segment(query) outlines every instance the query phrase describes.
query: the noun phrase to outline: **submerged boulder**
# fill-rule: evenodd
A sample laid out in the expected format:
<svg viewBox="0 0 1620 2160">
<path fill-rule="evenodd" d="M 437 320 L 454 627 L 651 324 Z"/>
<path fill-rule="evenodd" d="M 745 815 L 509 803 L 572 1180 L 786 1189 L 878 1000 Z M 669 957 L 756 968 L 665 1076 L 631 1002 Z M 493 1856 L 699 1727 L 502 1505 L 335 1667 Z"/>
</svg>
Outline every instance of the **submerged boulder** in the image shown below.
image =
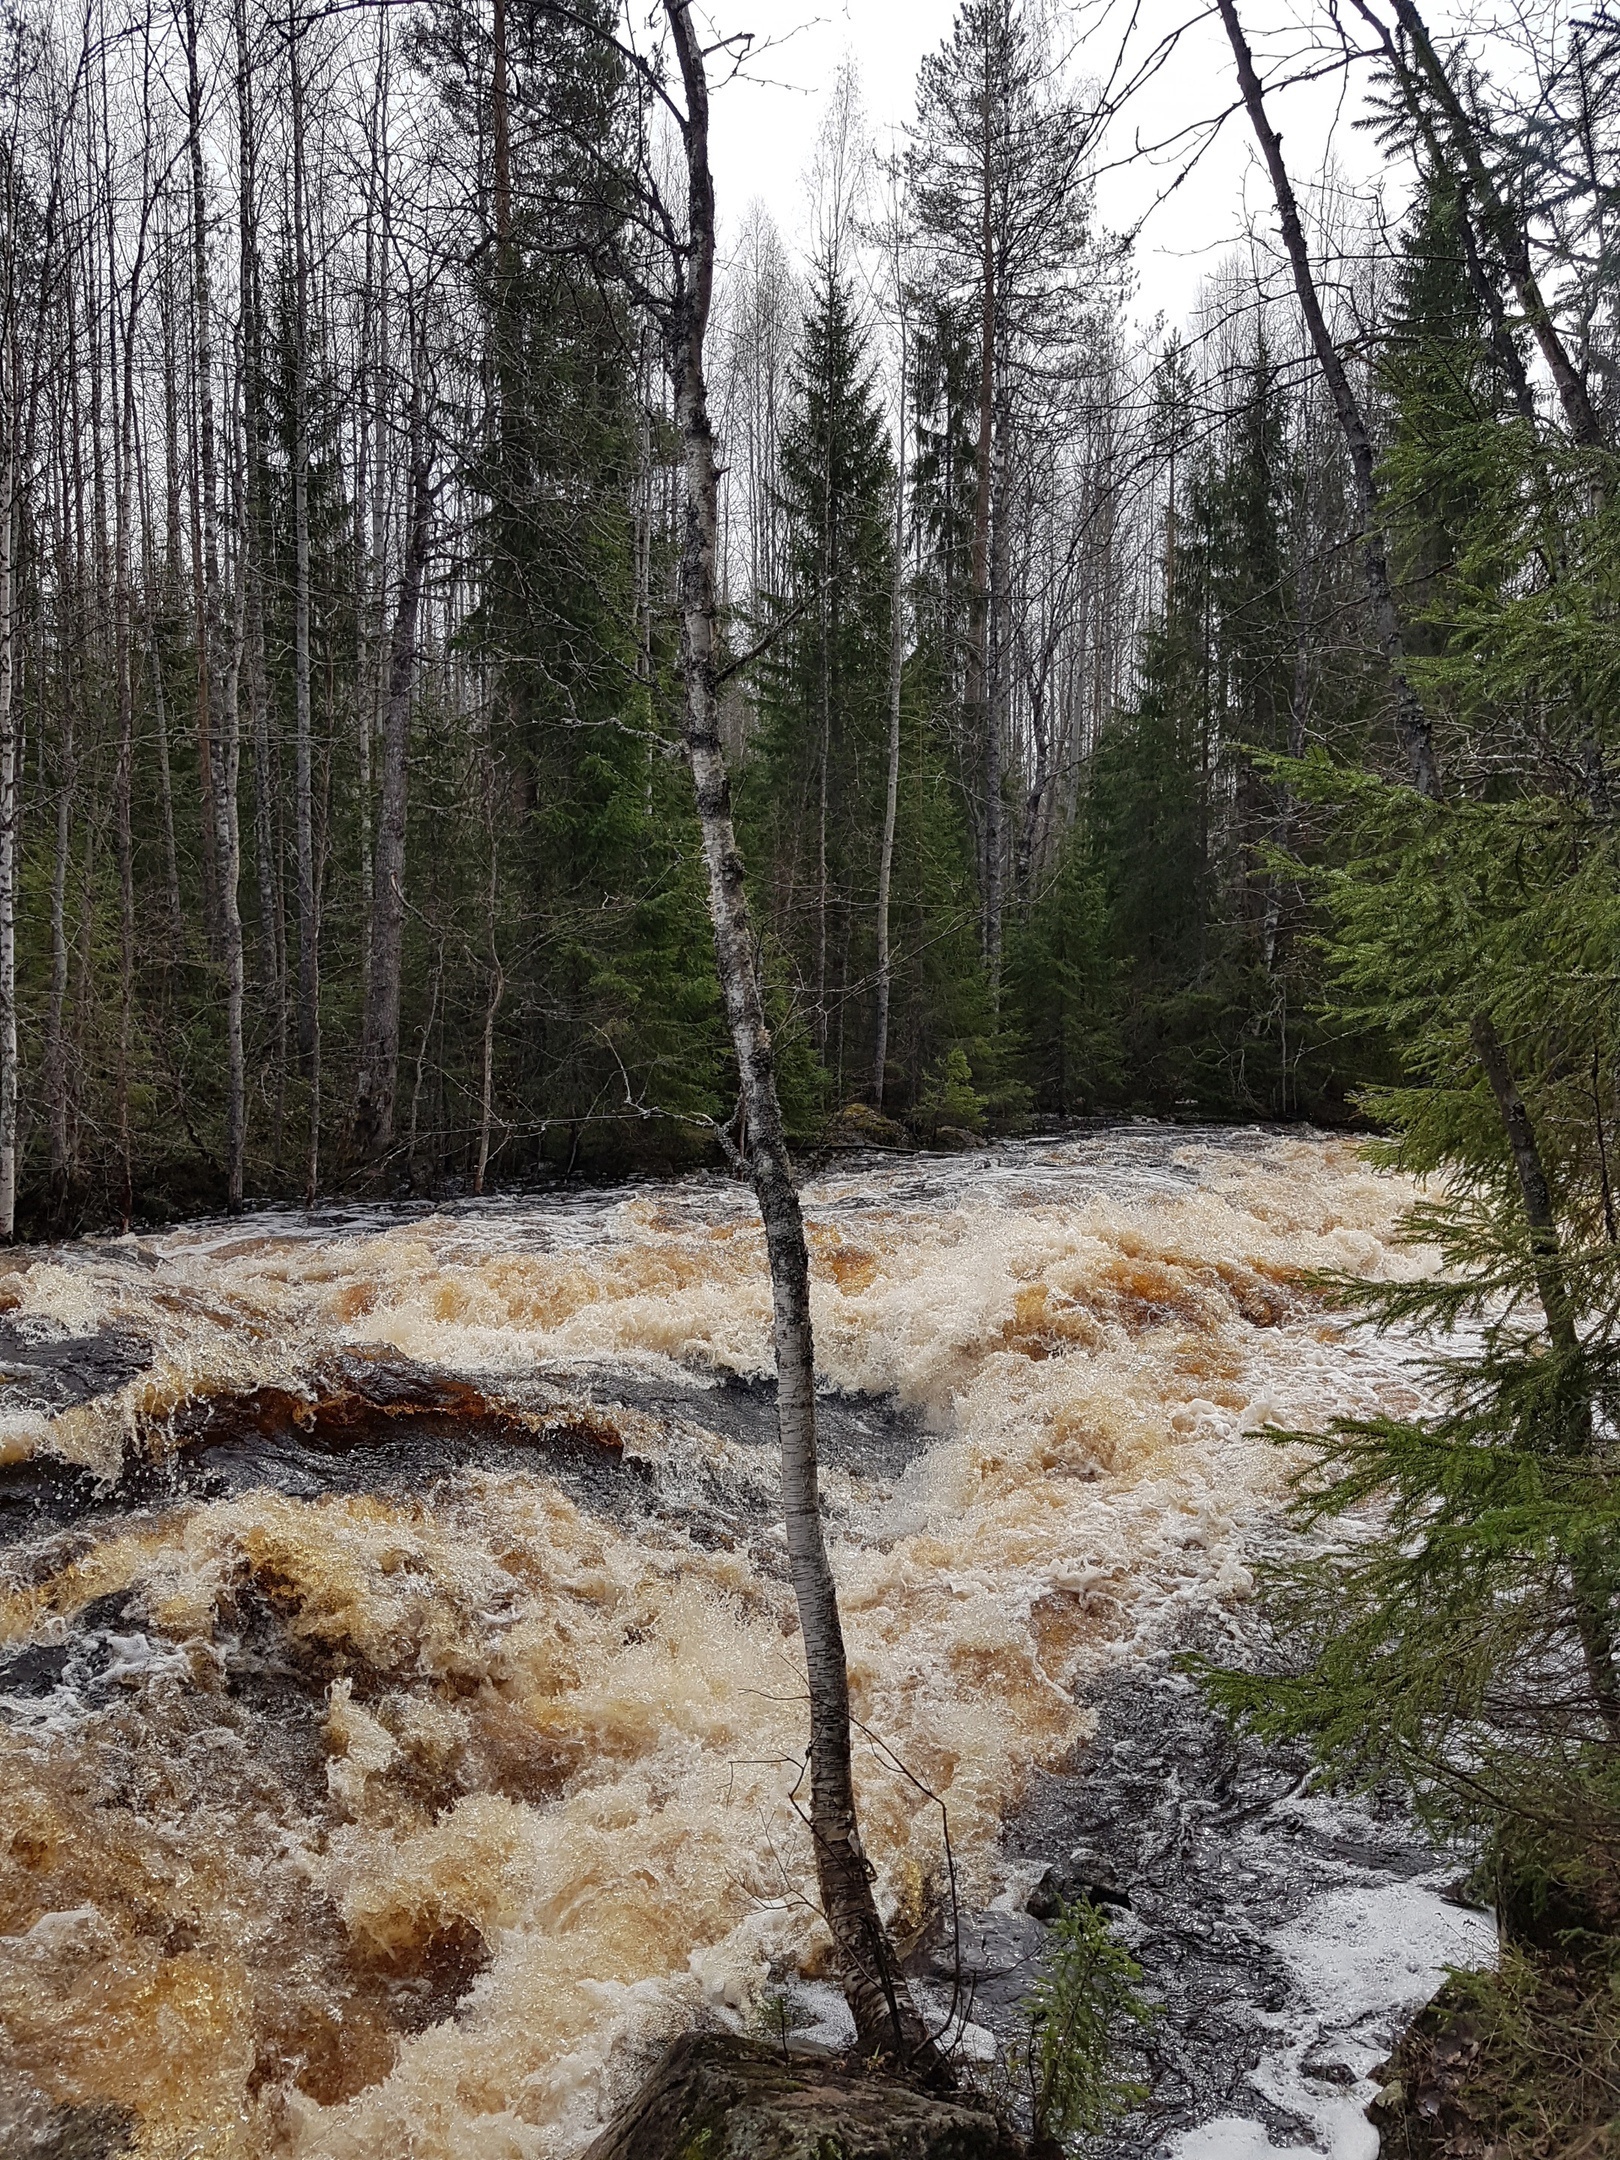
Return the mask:
<svg viewBox="0 0 1620 2160">
<path fill-rule="evenodd" d="M 1023 2160 L 1024 2146 L 991 2115 L 959 2098 L 928 2095 L 890 2078 L 844 2074 L 819 2064 L 785 2060 L 778 2051 L 726 2034 L 686 2034 L 673 2043 L 632 2101 L 589 2149 L 583 2160 Z"/>
</svg>

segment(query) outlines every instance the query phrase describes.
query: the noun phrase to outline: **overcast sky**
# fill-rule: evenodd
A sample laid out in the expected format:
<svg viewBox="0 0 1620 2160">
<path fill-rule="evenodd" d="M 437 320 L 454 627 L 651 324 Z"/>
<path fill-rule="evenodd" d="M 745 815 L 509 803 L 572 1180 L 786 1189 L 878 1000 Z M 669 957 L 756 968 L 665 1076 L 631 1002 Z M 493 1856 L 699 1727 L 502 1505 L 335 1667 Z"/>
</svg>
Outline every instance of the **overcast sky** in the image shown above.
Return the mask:
<svg viewBox="0 0 1620 2160">
<path fill-rule="evenodd" d="M 955 0 L 748 0 L 715 0 L 715 21 L 722 31 L 744 26 L 776 44 L 715 98 L 713 155 L 723 223 L 733 230 L 751 198 L 761 198 L 788 239 L 803 245 L 808 229 L 807 175 L 829 85 L 846 53 L 858 68 L 869 119 L 881 142 L 910 120 L 918 63 L 950 33 Z M 1243 233 L 1251 207 L 1273 231 L 1264 176 L 1255 169 L 1246 119 L 1239 113 L 1190 179 L 1148 218 L 1137 245 L 1137 315 L 1185 320 L 1201 278 Z M 1133 107 L 1128 127 L 1158 140 L 1222 110 L 1237 94 L 1230 56 L 1218 19 L 1194 22 L 1171 60 Z M 1366 137 L 1351 128 L 1339 81 L 1290 89 L 1274 107 L 1301 190 L 1330 156 L 1346 174 L 1366 174 L 1373 155 Z M 1119 230 L 1141 219 L 1175 168 L 1104 171 L 1098 187 L 1102 221 Z M 1201 0 L 1143 0 L 1139 15 L 1154 38 L 1199 13 Z M 1107 67 L 1112 52 L 1096 36 L 1078 52 L 1077 73 L 1096 76 Z M 1116 131 L 1113 158 L 1129 147 L 1128 131 Z"/>
</svg>

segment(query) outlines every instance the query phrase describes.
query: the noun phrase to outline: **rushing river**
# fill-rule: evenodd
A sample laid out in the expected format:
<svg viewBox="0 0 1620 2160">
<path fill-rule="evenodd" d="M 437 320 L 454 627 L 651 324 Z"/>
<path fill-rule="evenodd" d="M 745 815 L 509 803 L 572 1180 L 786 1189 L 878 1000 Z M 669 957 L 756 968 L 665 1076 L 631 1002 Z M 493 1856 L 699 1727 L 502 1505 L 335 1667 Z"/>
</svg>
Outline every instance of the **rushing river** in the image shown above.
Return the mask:
<svg viewBox="0 0 1620 2160">
<path fill-rule="evenodd" d="M 6 2154 L 560 2160 L 580 2151 L 656 2037 L 695 2017 L 836 2024 L 800 1814 L 803 1670 L 776 1509 L 766 1281 L 756 1215 L 738 1187 L 703 1179 L 411 1211 L 280 1213 L 14 1255 L 0 1281 L 0 1787 L 0 2150 Z M 827 1504 L 849 1645 L 866 1835 L 898 1936 L 924 1938 L 943 1894 L 939 1795 L 968 1905 L 1022 1916 L 1056 1779 L 1083 1790 L 1097 1715 L 1187 1627 L 1238 1628 L 1289 1467 L 1261 1428 L 1419 1402 L 1411 1360 L 1323 1309 L 1302 1278 L 1323 1267 L 1382 1277 L 1425 1264 L 1392 1240 L 1405 1192 L 1338 1139 L 1135 1127 L 961 1157 L 865 1161 L 808 1187 Z M 1264 2111 L 1226 2131 L 1226 2149 L 1265 2148 Z"/>
</svg>

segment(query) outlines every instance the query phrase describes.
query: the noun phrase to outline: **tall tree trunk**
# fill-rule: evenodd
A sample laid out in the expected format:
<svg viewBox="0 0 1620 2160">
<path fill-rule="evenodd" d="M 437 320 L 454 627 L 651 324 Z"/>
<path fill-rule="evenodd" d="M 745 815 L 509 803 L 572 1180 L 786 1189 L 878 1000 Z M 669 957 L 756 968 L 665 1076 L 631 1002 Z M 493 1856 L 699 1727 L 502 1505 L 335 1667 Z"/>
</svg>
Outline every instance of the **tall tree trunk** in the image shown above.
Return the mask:
<svg viewBox="0 0 1620 2160">
<path fill-rule="evenodd" d="M 193 242 L 204 591 L 198 646 L 198 737 L 207 812 L 212 824 L 213 904 L 210 941 L 225 975 L 227 1097 L 225 1154 L 228 1210 L 238 1212 L 243 1198 L 245 1142 L 245 1069 L 243 1035 L 243 939 L 239 900 L 240 844 L 237 798 L 240 734 L 239 705 L 247 567 L 244 548 L 238 550 L 238 585 L 217 744 L 213 706 L 214 668 L 221 632 L 218 456 L 214 404 L 211 283 L 209 275 L 196 0 L 186 0 L 187 71 L 193 211 Z"/>
<path fill-rule="evenodd" d="M 72 843 L 72 825 L 77 776 L 74 699 L 65 687 L 50 896 L 51 972 L 47 1006 L 44 1060 L 44 1082 L 49 1138 L 49 1222 L 54 1229 L 65 1228 L 69 1182 L 68 1111 L 68 1071 L 66 1019 L 69 978 L 69 950 L 67 932 L 67 882 Z"/>
<path fill-rule="evenodd" d="M 473 1188 L 475 1195 L 483 1195 L 488 1167 L 493 1116 L 495 1026 L 504 993 L 505 977 L 500 957 L 498 933 L 499 873 L 499 852 L 496 834 L 496 797 L 494 763 L 492 756 L 484 790 L 490 837 L 490 869 L 487 893 L 487 931 L 492 973 L 483 1026 L 479 1140 Z"/>
<path fill-rule="evenodd" d="M 410 506 L 400 590 L 391 634 L 388 685 L 381 741 L 381 779 L 375 859 L 371 949 L 360 1041 L 353 1143 L 360 1155 L 377 1156 L 392 1144 L 398 1068 L 400 996 L 405 900 L 404 882 L 408 799 L 408 749 L 421 597 L 431 535 L 432 475 L 418 348 L 410 403 Z"/>
<path fill-rule="evenodd" d="M 1325 323 L 1278 137 L 1267 119 L 1262 91 L 1231 0 L 1216 0 L 1237 62 L 1243 98 L 1269 168 L 1299 297 L 1355 469 L 1363 524 L 1363 559 L 1384 653 L 1395 681 L 1401 735 L 1418 792 L 1436 798 L 1441 788 L 1426 717 L 1406 674 L 1404 634 L 1389 582 L 1382 538 L 1376 524 L 1378 496 L 1371 438 Z M 1531 1246 L 1536 1283 L 1551 1346 L 1561 1359 L 1578 1368 L 1581 1352 L 1563 1266 L 1554 1200 L 1530 1116 L 1490 1013 L 1483 1009 L 1471 1019 L 1472 1044 L 1491 1093 L 1519 1186 Z M 1620 1684 L 1604 1556 L 1579 1549 L 1570 1555 L 1574 1609 L 1594 1702 L 1612 1737 L 1620 1738 Z M 1583 1390 L 1574 1410 L 1573 1445 L 1590 1449 L 1592 1424 L 1590 1395 Z"/>
<path fill-rule="evenodd" d="M 135 442 L 136 469 L 135 482 L 141 505 L 144 558 L 142 586 L 143 628 L 150 668 L 158 759 L 159 803 L 164 843 L 165 898 L 171 959 L 177 963 L 183 953 L 184 921 L 179 879 L 170 742 L 161 642 L 158 634 L 156 561 L 148 474 L 142 450 L 141 432 L 137 426 Z"/>
<path fill-rule="evenodd" d="M 240 760 L 240 689 L 245 645 L 247 580 L 251 574 L 245 542 L 238 549 L 236 585 L 228 643 L 215 771 L 216 858 L 219 878 L 221 958 L 225 981 L 226 1059 L 226 1142 L 227 1209 L 239 1213 L 244 1195 L 246 1136 L 245 1058 L 243 1033 L 245 977 L 243 927 L 239 902 L 241 855 L 238 791 Z"/>
<path fill-rule="evenodd" d="M 903 305 L 900 318 L 899 414 L 887 698 L 888 733 L 885 808 L 880 847 L 876 923 L 876 1005 L 871 1087 L 874 1106 L 881 1109 L 884 1098 L 891 994 L 890 901 L 900 773 L 902 698 L 904 652 L 907 336 Z"/>
<path fill-rule="evenodd" d="M 833 415 L 830 404 L 824 418 L 821 524 L 817 601 L 819 734 L 817 768 L 815 981 L 816 985 L 816 1046 L 818 1058 L 825 1068 L 828 1056 L 829 1013 L 828 996 L 828 828 L 832 717 L 832 676 L 837 600 L 837 571 L 834 524 Z"/>
<path fill-rule="evenodd" d="M 309 399 L 309 270 L 304 94 L 300 71 L 301 21 L 288 15 L 293 165 L 294 305 L 292 507 L 294 530 L 294 657 L 295 805 L 299 932 L 298 945 L 297 1049 L 301 1068 L 313 1083 L 319 1054 L 319 929 L 317 915 L 313 780 L 313 728 L 311 674 L 311 563 L 309 514 L 310 426 Z M 318 1121 L 318 1100 L 310 1114 Z"/>
<path fill-rule="evenodd" d="M 123 1229 L 128 1230 L 134 1207 L 133 1148 L 130 1108 L 130 1063 L 132 1048 L 136 929 L 132 818 L 134 742 L 130 540 L 131 453 L 134 411 L 134 290 L 124 331 L 124 382 L 115 444 L 114 487 L 115 510 L 113 564 L 114 663 L 117 733 L 115 808 L 120 927 L 119 1008 L 116 1080 L 116 1117 L 121 1184 L 119 1205 Z"/>
<path fill-rule="evenodd" d="M 197 735 L 203 797 L 206 928 L 209 951 L 221 955 L 225 902 L 220 883 L 223 869 L 217 857 L 219 775 L 215 772 L 213 693 L 214 656 L 219 637 L 220 604 L 219 583 L 218 467 L 214 401 L 211 291 L 207 247 L 207 216 L 196 0 L 185 0 L 188 125 L 192 204 L 193 295 L 198 436 L 198 458 L 194 482 L 200 527 L 201 559 L 197 598 Z"/>
<path fill-rule="evenodd" d="M 15 690 L 17 633 L 15 563 L 19 517 L 21 369 L 16 334 L 8 327 L 0 339 L 0 536 L 0 1238 L 8 1242 L 14 1237 L 17 1190 L 18 1035 L 17 1031 L 15 921 L 18 825 L 17 746 Z"/>
<path fill-rule="evenodd" d="M 1429 722 L 1407 674 L 1404 636 L 1389 577 L 1374 450 L 1366 422 L 1326 322 L 1281 144 L 1267 114 L 1263 91 L 1232 0 L 1216 0 L 1233 52 L 1245 105 L 1268 169 L 1296 290 L 1318 362 L 1329 389 L 1354 472 L 1360 521 L 1363 570 L 1378 637 L 1395 692 L 1397 732 L 1415 788 L 1423 795 L 1437 798 L 1441 787 Z"/>
<path fill-rule="evenodd" d="M 242 354 L 242 540 L 240 573 L 246 593 L 244 658 L 254 783 L 254 848 L 259 925 L 261 996 L 269 1001 L 275 1031 L 278 1102 L 285 1074 L 287 1025 L 284 909 L 273 805 L 278 792 L 270 739 L 264 628 L 264 511 L 263 416 L 265 392 L 259 252 L 254 65 L 248 35 L 245 0 L 235 0 L 238 143 L 238 235 Z M 280 1159 L 279 1117 L 275 1148 Z"/>
<path fill-rule="evenodd" d="M 981 863 L 981 947 L 988 962 L 992 948 L 992 886 L 999 872 L 1001 761 L 995 705 L 990 690 L 990 563 L 997 295 L 991 133 L 993 95 L 991 30 L 984 25 L 981 119 L 980 338 L 968 663 L 965 687 L 966 723 L 978 731 L 984 799 L 980 827 Z"/>
<path fill-rule="evenodd" d="M 1297 760 L 1304 756 L 1310 680 L 1309 608 L 1305 555 L 1302 548 L 1295 569 L 1295 645 L 1288 718 L 1288 757 Z M 1268 877 L 1263 934 L 1263 957 L 1268 974 L 1274 970 L 1281 927 L 1284 882 L 1275 871 Z M 1291 786 L 1285 781 L 1281 785 L 1274 848 L 1284 857 L 1292 845 L 1297 803 Z"/>
<path fill-rule="evenodd" d="M 808 1251 L 777 1090 L 772 1038 L 766 1020 L 718 721 L 717 576 L 718 472 L 707 398 L 705 340 L 713 289 L 715 214 L 708 144 L 710 107 L 701 38 L 685 0 L 664 0 L 687 99 L 682 127 L 688 180 L 686 240 L 675 256 L 676 288 L 668 312 L 669 357 L 686 482 L 678 579 L 684 747 L 693 772 L 720 982 L 738 1067 L 747 1132 L 748 1169 L 763 1221 L 771 1279 L 783 1489 L 790 1567 L 804 1641 L 810 1696 L 811 1823 L 822 1903 L 862 2049 L 937 2061 L 899 1973 L 872 1896 L 872 1869 L 861 1845 L 853 1780 L 848 1675 L 835 1585 L 827 1555 L 820 1512 Z"/>
<path fill-rule="evenodd" d="M 1002 645 L 1008 614 L 1011 539 L 1010 490 L 1011 418 L 1004 402 L 992 435 L 992 462 L 994 483 L 991 516 L 989 579 L 986 613 L 986 648 L 989 660 L 985 689 L 985 848 L 984 949 L 992 1001 L 999 1003 L 1005 879 L 1004 783 L 1007 766 L 1007 700 L 1010 672 Z"/>
<path fill-rule="evenodd" d="M 509 66 L 506 0 L 493 0 L 491 110 L 493 161 L 493 201 L 494 227 L 498 250 L 504 256 L 509 243 L 511 224 L 511 178 L 509 128 Z"/>
</svg>

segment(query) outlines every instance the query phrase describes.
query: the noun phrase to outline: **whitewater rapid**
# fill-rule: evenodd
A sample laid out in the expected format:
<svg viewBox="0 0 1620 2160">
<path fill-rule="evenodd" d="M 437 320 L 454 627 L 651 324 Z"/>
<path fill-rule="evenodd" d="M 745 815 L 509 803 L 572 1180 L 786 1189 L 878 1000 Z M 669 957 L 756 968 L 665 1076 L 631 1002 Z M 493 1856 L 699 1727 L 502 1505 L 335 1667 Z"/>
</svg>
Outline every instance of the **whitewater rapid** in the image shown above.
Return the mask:
<svg viewBox="0 0 1620 2160">
<path fill-rule="evenodd" d="M 768 1443 L 769 1299 L 756 1214 L 736 1185 L 694 1180 L 416 1210 L 277 1214 L 12 1256 L 0 1300 L 12 1371 L 0 1433 L 7 1475 L 73 1481 L 74 1507 L 18 1519 L 0 1563 L 0 2133 L 53 2150 L 68 2126 L 142 2156 L 566 2160 L 584 2147 L 656 2038 L 701 2014 L 746 2026 L 784 1986 L 813 1990 L 826 1968 L 802 1818 L 803 1676 Z M 1137 1127 L 956 1157 L 865 1161 L 807 1186 L 818 1362 L 833 1442 L 824 1479 L 850 1657 L 866 1840 L 898 1936 L 923 1930 L 942 1896 L 941 1799 L 966 1897 L 984 1907 L 1008 1890 L 1002 1831 L 1036 1775 L 1084 1758 L 1093 1692 L 1151 1655 L 1187 1615 L 1231 1613 L 1252 1596 L 1255 1545 L 1272 1536 L 1290 1464 L 1264 1430 L 1422 1404 L 1411 1354 L 1332 1313 L 1308 1278 L 1321 1269 L 1384 1279 L 1432 1264 L 1395 1235 L 1409 1192 L 1335 1137 Z M 426 1422 L 434 1448 L 411 1457 L 369 1371 L 455 1377 Z M 31 1386 L 42 1359 L 77 1347 L 123 1360 L 107 1385 Z M 236 1436 L 207 1477 L 178 1470 L 215 1431 Z"/>
</svg>

